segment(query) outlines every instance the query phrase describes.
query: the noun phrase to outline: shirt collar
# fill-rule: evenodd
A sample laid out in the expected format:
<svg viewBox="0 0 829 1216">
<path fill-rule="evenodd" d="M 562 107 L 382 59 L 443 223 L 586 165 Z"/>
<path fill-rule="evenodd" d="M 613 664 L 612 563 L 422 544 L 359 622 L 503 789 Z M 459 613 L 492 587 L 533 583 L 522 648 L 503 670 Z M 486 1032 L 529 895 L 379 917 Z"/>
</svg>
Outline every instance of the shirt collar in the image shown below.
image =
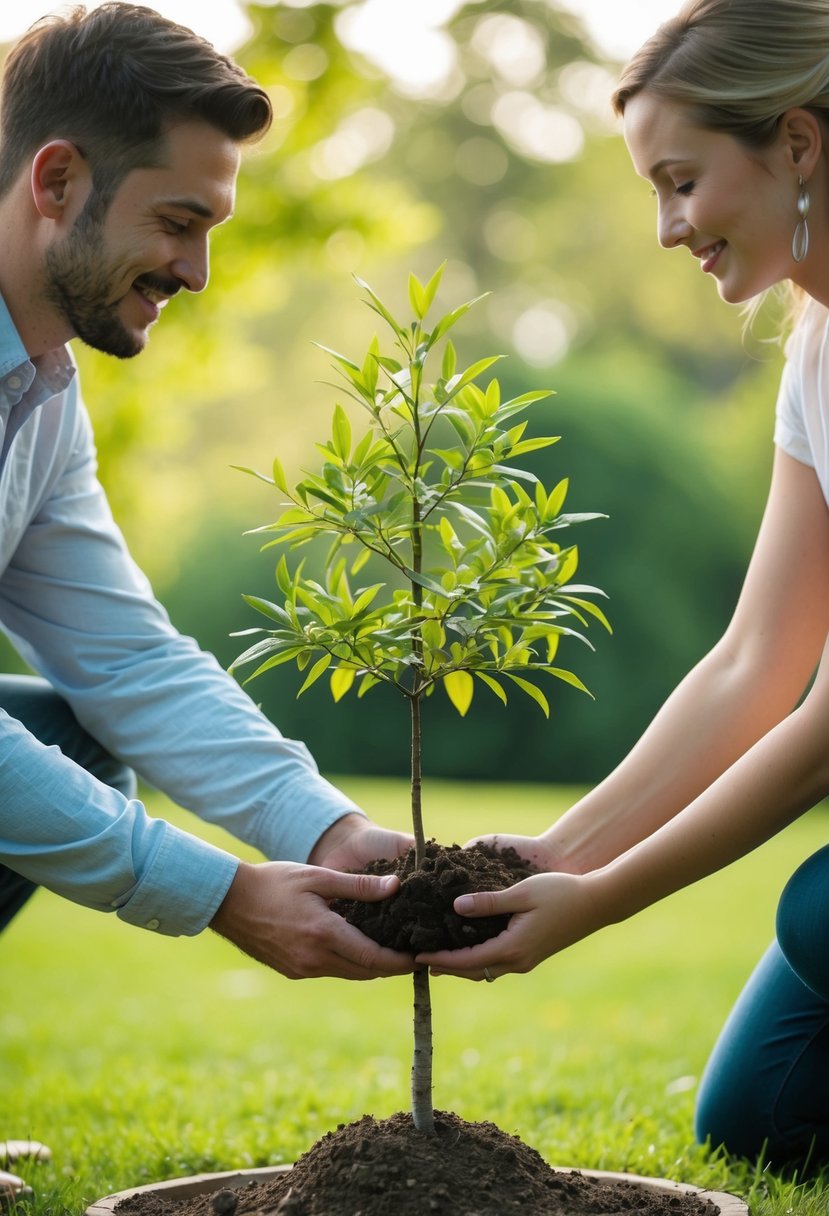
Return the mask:
<svg viewBox="0 0 829 1216">
<path fill-rule="evenodd" d="M 0 294 L 0 414 L 5 415 L 15 407 L 22 405 L 27 415 L 35 408 L 65 389 L 75 374 L 75 369 L 66 347 L 60 347 L 32 359 L 27 354 L 4 300 Z"/>
</svg>

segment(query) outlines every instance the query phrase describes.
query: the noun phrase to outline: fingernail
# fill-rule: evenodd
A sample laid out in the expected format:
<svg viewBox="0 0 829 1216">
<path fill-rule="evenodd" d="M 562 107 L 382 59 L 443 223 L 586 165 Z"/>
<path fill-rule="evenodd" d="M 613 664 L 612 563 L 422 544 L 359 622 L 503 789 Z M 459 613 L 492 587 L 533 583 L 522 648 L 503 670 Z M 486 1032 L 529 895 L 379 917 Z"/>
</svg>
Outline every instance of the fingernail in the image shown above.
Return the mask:
<svg viewBox="0 0 829 1216">
<path fill-rule="evenodd" d="M 454 902 L 454 910 L 460 915 L 466 915 L 472 912 L 474 908 L 474 898 L 470 895 L 461 895 Z"/>
</svg>

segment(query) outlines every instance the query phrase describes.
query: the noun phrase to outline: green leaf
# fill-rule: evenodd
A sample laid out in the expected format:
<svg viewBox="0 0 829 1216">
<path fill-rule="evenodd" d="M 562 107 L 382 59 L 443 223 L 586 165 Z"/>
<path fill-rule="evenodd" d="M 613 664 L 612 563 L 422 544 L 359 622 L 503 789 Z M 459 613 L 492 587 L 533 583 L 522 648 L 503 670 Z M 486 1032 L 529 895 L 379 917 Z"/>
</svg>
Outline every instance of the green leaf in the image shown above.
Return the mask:
<svg viewBox="0 0 829 1216">
<path fill-rule="evenodd" d="M 357 575 L 370 560 L 372 555 L 370 549 L 362 549 L 354 560 L 350 568 L 351 575 Z"/>
<path fill-rule="evenodd" d="M 511 458 L 547 448 L 559 441 L 556 437 L 539 437 L 520 441 L 511 448 L 509 454 Z"/>
<path fill-rule="evenodd" d="M 561 558 L 559 566 L 556 572 L 556 582 L 562 585 L 568 582 L 576 571 L 579 563 L 578 548 L 574 546 L 561 554 Z"/>
<path fill-rule="evenodd" d="M 441 584 L 429 576 L 422 573 L 416 572 L 407 567 L 403 567 L 403 572 L 410 581 L 443 598 L 447 598 L 447 592 Z"/>
<path fill-rule="evenodd" d="M 376 335 L 372 340 L 363 364 L 362 373 L 362 379 L 366 389 L 371 396 L 375 394 L 377 385 L 379 369 L 378 359 L 379 353 L 379 344 Z"/>
<path fill-rule="evenodd" d="M 456 368 L 456 351 L 452 341 L 447 341 L 443 356 L 441 373 L 443 381 L 448 381 L 454 376 Z"/>
<path fill-rule="evenodd" d="M 236 471 L 242 472 L 252 476 L 270 485 L 275 485 L 274 479 L 252 468 L 233 464 L 230 467 Z"/>
<path fill-rule="evenodd" d="M 553 390 L 541 390 L 523 394 L 506 402 L 500 407 L 496 416 L 498 421 L 502 421 L 536 402 L 547 398 L 555 394 Z"/>
<path fill-rule="evenodd" d="M 539 688 L 527 680 L 505 671 L 505 674 L 532 699 L 540 706 L 544 713 L 545 717 L 549 718 L 550 714 L 549 704 L 546 698 Z"/>
<path fill-rule="evenodd" d="M 404 338 L 407 331 L 398 323 L 373 290 L 366 282 L 359 277 L 355 275 L 355 282 L 367 293 L 370 298 L 367 302 L 369 306 L 381 316 L 393 330 L 398 337 Z"/>
<path fill-rule="evenodd" d="M 274 458 L 272 467 L 273 471 L 273 482 L 275 486 L 288 495 L 289 489 L 283 468 L 278 458 Z"/>
<path fill-rule="evenodd" d="M 498 697 L 504 705 L 507 705 L 507 694 L 501 685 L 493 678 L 484 672 L 476 671 L 475 674 L 477 678 L 487 685 Z"/>
<path fill-rule="evenodd" d="M 277 565 L 275 571 L 276 582 L 279 589 L 285 596 L 290 596 L 293 589 L 293 584 L 285 556 L 282 554 Z"/>
<path fill-rule="evenodd" d="M 486 292 L 463 304 L 440 319 L 431 334 L 429 340 L 430 347 L 443 336 L 472 307 L 490 294 Z"/>
<path fill-rule="evenodd" d="M 359 376 L 360 372 L 359 366 L 350 359 L 334 350 L 318 342 L 314 342 L 314 345 L 324 352 L 330 355 L 341 365 Z"/>
<path fill-rule="evenodd" d="M 474 693 L 474 680 L 468 671 L 453 671 L 443 677 L 443 683 L 450 700 L 461 716 L 465 716 L 471 704 Z"/>
<path fill-rule="evenodd" d="M 421 624 L 421 634 L 424 643 L 430 650 L 435 651 L 442 649 L 445 644 L 446 637 L 444 628 L 439 621 L 433 618 L 428 618 Z"/>
<path fill-rule="evenodd" d="M 426 300 L 425 293 L 423 285 L 414 273 L 410 273 L 408 283 L 408 288 L 409 298 L 412 309 L 419 320 L 423 318 L 428 307 Z"/>
<path fill-rule="evenodd" d="M 357 694 L 358 698 L 362 698 L 371 688 L 383 682 L 383 681 L 376 676 L 372 672 L 367 672 L 362 679 Z"/>
<path fill-rule="evenodd" d="M 265 672 L 279 665 L 285 664 L 298 656 L 302 649 L 295 647 L 282 652 L 269 659 L 257 668 L 243 683 L 247 684 Z"/>
<path fill-rule="evenodd" d="M 447 384 L 447 388 L 452 395 L 457 394 L 460 390 L 469 385 L 480 375 L 490 367 L 506 356 L 496 355 L 479 360 L 469 366 L 460 374 Z"/>
<path fill-rule="evenodd" d="M 424 288 L 424 304 L 425 302 L 424 314 L 428 311 L 433 302 L 442 278 L 446 265 L 446 260 L 444 260 L 434 273 Z"/>
<path fill-rule="evenodd" d="M 549 519 L 557 517 L 560 513 L 569 489 L 569 479 L 563 478 L 551 492 L 547 500 L 545 512 L 545 517 Z"/>
<path fill-rule="evenodd" d="M 358 597 L 353 607 L 353 616 L 356 617 L 369 605 L 373 602 L 379 592 L 385 585 L 384 583 L 379 583 L 363 590 Z"/>
<path fill-rule="evenodd" d="M 560 597 L 564 600 L 575 605 L 598 620 L 610 634 L 614 633 L 612 627 L 607 617 L 601 608 L 597 605 L 590 601 L 567 594 Z"/>
<path fill-rule="evenodd" d="M 543 669 L 554 677 L 567 683 L 591 697 L 591 699 L 595 699 L 590 691 L 578 677 L 573 673 L 567 670 L 547 666 Z"/>
<path fill-rule="evenodd" d="M 500 404 L 500 385 L 497 379 L 493 378 L 487 387 L 485 395 L 486 409 L 487 414 L 491 416 L 495 414 Z"/>
<path fill-rule="evenodd" d="M 324 654 L 312 667 L 305 681 L 297 694 L 297 699 L 315 682 L 319 679 L 332 662 L 332 656 L 329 654 Z"/>
<path fill-rule="evenodd" d="M 330 681 L 330 685 L 333 698 L 335 702 L 339 702 L 351 688 L 354 682 L 356 674 L 356 669 L 352 666 L 338 667 L 332 673 Z"/>
<path fill-rule="evenodd" d="M 337 404 L 335 408 L 333 422 L 333 438 L 336 451 L 343 461 L 347 462 L 350 456 L 352 439 L 350 422 L 341 405 Z"/>
<path fill-rule="evenodd" d="M 266 600 L 259 597 L 248 595 L 242 595 L 245 602 L 270 619 L 274 620 L 281 624 L 291 624 L 290 618 L 287 612 L 281 607 Z"/>
</svg>

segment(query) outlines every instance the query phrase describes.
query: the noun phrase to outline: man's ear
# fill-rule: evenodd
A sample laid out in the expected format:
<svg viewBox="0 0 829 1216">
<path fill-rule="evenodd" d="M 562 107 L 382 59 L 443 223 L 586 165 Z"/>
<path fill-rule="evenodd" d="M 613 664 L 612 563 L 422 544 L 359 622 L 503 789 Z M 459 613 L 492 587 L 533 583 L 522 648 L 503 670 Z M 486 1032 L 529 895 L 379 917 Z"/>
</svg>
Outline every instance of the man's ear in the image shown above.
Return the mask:
<svg viewBox="0 0 829 1216">
<path fill-rule="evenodd" d="M 779 131 L 787 158 L 792 168 L 807 181 L 815 169 L 823 148 L 824 136 L 823 128 L 818 118 L 809 110 L 798 107 L 787 111 L 781 118 Z"/>
<path fill-rule="evenodd" d="M 67 140 L 59 139 L 51 141 L 39 149 L 32 162 L 31 177 L 31 189 L 33 202 L 40 215 L 48 219 L 57 220 L 63 217 L 72 203 L 77 204 L 79 191 L 85 198 L 89 183 L 89 167 L 75 144 Z"/>
</svg>

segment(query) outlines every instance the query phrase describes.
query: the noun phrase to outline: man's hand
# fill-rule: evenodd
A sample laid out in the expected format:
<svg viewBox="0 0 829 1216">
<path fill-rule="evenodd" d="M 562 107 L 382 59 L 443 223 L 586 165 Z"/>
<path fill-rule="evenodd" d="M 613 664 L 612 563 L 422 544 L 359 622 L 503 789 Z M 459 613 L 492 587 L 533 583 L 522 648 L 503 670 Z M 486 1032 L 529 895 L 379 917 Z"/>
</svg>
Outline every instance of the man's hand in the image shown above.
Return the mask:
<svg viewBox="0 0 829 1216">
<path fill-rule="evenodd" d="M 576 875 L 561 873 L 546 873 L 532 876 L 503 891 L 477 893 L 459 896 L 453 904 L 458 915 L 474 917 L 508 915 L 510 919 L 506 929 L 496 937 L 470 948 L 417 955 L 417 964 L 429 966 L 434 975 L 449 974 L 473 980 L 494 979 L 510 972 L 528 972 L 544 959 L 581 939 L 610 921 L 600 896 L 600 881 L 596 874 Z"/>
<path fill-rule="evenodd" d="M 414 958 L 377 945 L 329 907 L 329 901 L 338 898 L 377 901 L 392 895 L 399 885 L 398 878 L 341 873 L 334 870 L 288 862 L 242 863 L 210 926 L 250 956 L 291 979 L 327 976 L 363 980 L 412 972 Z"/>
<path fill-rule="evenodd" d="M 319 838 L 309 857 L 309 864 L 344 871 L 356 871 L 362 869 L 368 861 L 378 858 L 393 859 L 408 850 L 413 843 L 413 837 L 407 834 L 384 829 L 361 815 L 352 813 L 340 818 Z"/>
</svg>

